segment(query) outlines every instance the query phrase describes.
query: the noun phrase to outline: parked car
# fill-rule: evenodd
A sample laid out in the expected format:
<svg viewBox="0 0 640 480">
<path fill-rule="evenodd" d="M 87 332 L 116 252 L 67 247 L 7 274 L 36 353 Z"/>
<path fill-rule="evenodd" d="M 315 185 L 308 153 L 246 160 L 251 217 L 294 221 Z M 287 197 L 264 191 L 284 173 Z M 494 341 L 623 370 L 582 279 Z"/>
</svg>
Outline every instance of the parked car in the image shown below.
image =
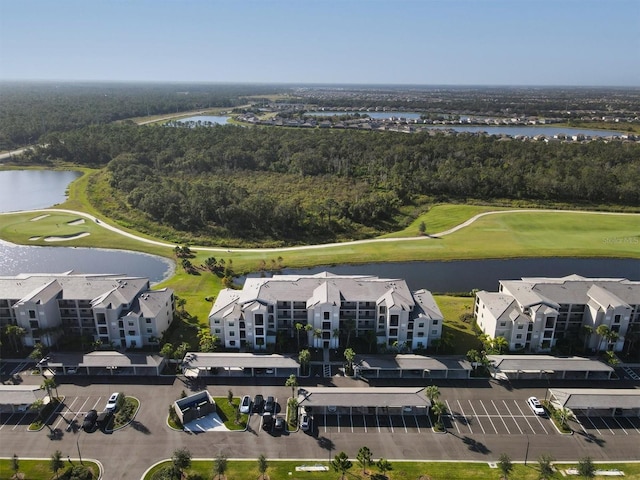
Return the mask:
<svg viewBox="0 0 640 480">
<path fill-rule="evenodd" d="M 112 393 L 105 407 L 105 410 L 109 411 L 114 412 L 117 410 L 119 398 L 120 398 L 120 393 L 118 392 L 114 392 L 116 393 Z"/>
<path fill-rule="evenodd" d="M 276 431 L 284 431 L 285 427 L 285 421 L 283 417 L 276 417 L 274 427 Z"/>
<path fill-rule="evenodd" d="M 265 430 L 271 430 L 271 429 L 273 425 L 273 417 L 271 413 L 265 412 L 262 418 L 263 423 L 262 424 L 262 428 Z"/>
<path fill-rule="evenodd" d="M 98 412 L 94 409 L 90 409 L 87 413 L 84 418 L 83 424 L 82 425 L 82 429 L 87 432 L 91 432 L 95 429 L 96 423 L 98 416 Z"/>
<path fill-rule="evenodd" d="M 333 405 L 329 406 L 327 406 L 327 408 L 328 412 L 333 413 L 335 413 L 337 410 L 337 406 Z"/>
<path fill-rule="evenodd" d="M 239 409 L 240 409 L 240 413 L 247 414 L 249 414 L 251 410 L 251 400 L 250 396 L 246 395 L 242 397 L 242 400 Z"/>
<path fill-rule="evenodd" d="M 264 412 L 267 413 L 271 413 L 271 414 L 275 413 L 275 400 L 273 396 L 268 396 L 266 401 L 264 405 Z"/>
<path fill-rule="evenodd" d="M 543 407 L 539 401 L 536 397 L 530 397 L 527 399 L 527 403 L 531 409 L 536 415 L 540 415 L 541 416 L 545 415 L 545 411 Z"/>
<path fill-rule="evenodd" d="M 253 403 L 253 412 L 257 413 L 261 413 L 263 411 L 264 405 L 264 398 L 261 394 L 257 394 L 254 398 Z"/>
<path fill-rule="evenodd" d="M 300 425 L 301 430 L 305 431 L 309 431 L 311 427 L 311 417 L 307 414 L 306 413 L 302 415 Z"/>
</svg>

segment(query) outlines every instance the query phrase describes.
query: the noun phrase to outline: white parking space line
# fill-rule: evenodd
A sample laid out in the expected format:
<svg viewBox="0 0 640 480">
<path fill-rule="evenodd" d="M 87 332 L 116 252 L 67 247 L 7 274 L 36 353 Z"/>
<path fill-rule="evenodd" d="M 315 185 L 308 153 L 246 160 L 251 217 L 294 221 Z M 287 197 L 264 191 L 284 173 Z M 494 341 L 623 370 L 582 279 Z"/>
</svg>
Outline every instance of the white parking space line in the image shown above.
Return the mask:
<svg viewBox="0 0 640 480">
<path fill-rule="evenodd" d="M 640 430 L 635 426 L 631 420 L 625 417 L 622 417 L 620 418 L 624 420 L 631 425 L 631 429 L 632 428 L 639 434 L 640 434 Z"/>
<path fill-rule="evenodd" d="M 408 431 L 404 416 L 403 414 L 402 416 L 402 420 L 404 427 L 405 433 L 408 433 Z"/>
<path fill-rule="evenodd" d="M 513 400 L 516 407 L 520 413 L 527 423 L 534 435 L 536 434 L 536 431 L 534 430 L 527 417 L 524 413 L 520 407 L 519 402 L 518 402 L 515 400 Z M 546 434 L 546 429 L 545 432 Z"/>
<path fill-rule="evenodd" d="M 594 429 L 598 432 L 599 435 L 603 435 L 602 434 L 600 431 L 591 420 L 588 416 L 585 416 L 585 417 L 589 422 L 593 428 Z"/>
<path fill-rule="evenodd" d="M 12 413 L 12 414 L 8 416 L 7 420 L 1 427 L 0 425 L 0 430 L 5 426 L 8 424 L 11 419 L 15 414 L 16 413 Z"/>
<path fill-rule="evenodd" d="M 607 428 L 611 433 L 613 435 L 615 435 L 615 432 L 612 430 L 604 417 L 599 417 Z"/>
<path fill-rule="evenodd" d="M 353 417 L 351 413 L 350 412 L 349 416 L 351 427 L 351 431 L 353 434 L 354 430 L 353 421 Z"/>
<path fill-rule="evenodd" d="M 451 407 L 447 400 L 445 400 L 445 402 L 447 406 L 447 408 L 451 415 L 452 420 L 453 418 L 453 423 L 456 428 L 456 429 L 459 434 L 461 433 L 456 421 L 455 416 Z"/>
<path fill-rule="evenodd" d="M 323 413 L 324 417 L 324 431 L 326 434 L 327 430 L 327 423 L 326 412 Z"/>
<path fill-rule="evenodd" d="M 612 417 L 613 419 L 619 426 L 626 435 L 630 435 L 629 434 L 619 421 L 614 417 Z"/>
<path fill-rule="evenodd" d="M 391 416 L 389 414 L 388 416 L 390 428 L 392 433 L 394 433 L 394 429 Z"/>
<path fill-rule="evenodd" d="M 465 419 L 466 424 L 469 428 L 470 429 L 470 433 L 473 434 L 473 431 L 470 425 L 469 419 L 467 417 L 462 408 L 462 406 L 459 400 L 457 400 L 460 410 L 462 414 Z"/>
<path fill-rule="evenodd" d="M 510 436 L 511 434 L 511 429 L 510 431 L 508 426 L 507 428 L 507 422 L 504 421 L 504 417 L 501 415 L 499 415 L 500 419 L 501 421 L 502 419 L 502 423 L 507 430 L 507 432 Z M 496 410 L 496 412 L 497 412 L 501 411 L 498 409 L 498 407 L 492 399 L 491 402 Z M 496 432 L 497 433 L 498 433 L 497 429 Z"/>
<path fill-rule="evenodd" d="M 417 416 L 414 414 L 413 413 L 414 419 L 418 433 L 422 432 L 421 431 L 419 425 Z"/>
<path fill-rule="evenodd" d="M 75 403 L 78 399 L 76 396 L 71 404 L 72 405 L 64 405 L 67 407 L 65 411 L 60 412 L 60 418 L 56 424 L 54 425 L 54 429 L 57 429 L 63 420 L 65 420 L 65 416 L 64 418 L 65 413 L 67 413 L 71 412 L 71 408 Z"/>
<path fill-rule="evenodd" d="M 379 420 L 378 414 L 375 415 L 376 421 L 378 432 L 381 432 Z"/>
<path fill-rule="evenodd" d="M 341 431 L 340 420 L 340 416 L 337 412 L 336 414 L 337 427 L 337 431 L 340 433 Z"/>
<path fill-rule="evenodd" d="M 483 432 L 483 434 L 486 434 L 485 430 L 473 406 L 473 405 L 469 399 L 468 401 L 469 403 L 476 419 L 477 419 L 480 426 Z"/>
<path fill-rule="evenodd" d="M 100 402 L 102 398 L 103 397 L 99 397 L 96 401 L 93 406 L 94 407 L 92 408 L 97 410 L 97 407 Z"/>
<path fill-rule="evenodd" d="M 480 399 L 479 402 L 480 404 L 484 410 L 486 415 L 490 422 L 494 430 L 495 434 L 498 434 L 497 430 L 489 413 L 486 407 L 483 402 Z M 510 432 L 506 424 L 502 418 L 502 416 L 498 417 L 502 420 L 503 424 L 507 430 L 507 431 L 510 435 Z M 498 411 L 497 407 L 495 411 Z M 494 405 L 493 403 L 494 407 L 495 409 L 495 403 Z"/>
<path fill-rule="evenodd" d="M 363 418 L 364 430 L 366 434 L 367 432 L 366 416 L 367 415 L 363 414 L 362 414 Z"/>
<path fill-rule="evenodd" d="M 16 429 L 19 426 L 23 426 L 22 423 L 22 421 L 26 418 L 27 414 L 25 412 L 22 417 L 16 424 L 12 429 L 12 431 Z"/>
<path fill-rule="evenodd" d="M 520 432 L 521 435 L 525 433 L 523 431 L 520 427 L 513 414 L 509 408 L 505 400 L 503 400 L 504 405 L 516 425 L 516 426 Z"/>
</svg>

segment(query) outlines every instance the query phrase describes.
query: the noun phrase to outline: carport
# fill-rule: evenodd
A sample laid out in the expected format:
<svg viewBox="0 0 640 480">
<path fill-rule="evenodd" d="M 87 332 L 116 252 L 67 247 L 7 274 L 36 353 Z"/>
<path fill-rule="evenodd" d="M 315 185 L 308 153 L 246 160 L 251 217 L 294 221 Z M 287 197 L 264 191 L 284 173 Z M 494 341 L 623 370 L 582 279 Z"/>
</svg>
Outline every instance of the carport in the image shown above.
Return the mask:
<svg viewBox="0 0 640 480">
<path fill-rule="evenodd" d="M 160 375 L 166 361 L 163 357 L 158 355 L 139 353 L 122 353 L 114 351 L 95 351 L 87 354 L 63 354 L 53 353 L 37 364 L 41 369 L 46 368 L 54 370 L 62 370 L 63 374 L 110 375 Z"/>
<path fill-rule="evenodd" d="M 554 388 L 549 390 L 550 394 L 550 402 L 557 408 L 566 408 L 575 413 L 582 414 L 588 416 L 596 415 L 601 416 L 611 416 L 615 415 L 630 416 L 640 416 L 640 389 L 576 389 Z"/>
<path fill-rule="evenodd" d="M 423 407 L 427 411 L 431 404 L 424 392 L 424 388 L 409 387 L 405 388 L 400 387 L 343 388 L 337 387 L 310 387 L 299 389 L 297 399 L 300 407 L 311 407 L 313 412 L 325 412 L 330 410 L 335 412 L 372 414 L 385 413 L 402 413 L 404 407 Z"/>
<path fill-rule="evenodd" d="M 428 378 L 433 379 L 438 378 L 442 379 L 451 378 L 470 378 L 472 367 L 468 361 L 460 357 L 430 357 L 412 354 L 400 354 L 398 355 L 380 355 L 370 356 L 362 355 L 356 356 L 354 367 L 356 375 L 365 378 Z"/>
<path fill-rule="evenodd" d="M 39 400 L 45 401 L 46 391 L 35 385 L 0 385 L 0 413 L 10 413 L 27 411 L 32 404 Z"/>
<path fill-rule="evenodd" d="M 299 376 L 300 372 L 300 366 L 296 359 L 292 357 L 275 354 L 231 353 L 213 353 L 189 352 L 184 356 L 182 367 L 185 376 L 194 378 L 212 375 L 219 375 L 221 371 L 226 376 L 240 376 L 249 375 L 253 376 L 261 370 L 266 372 L 272 370 L 275 376 L 287 377 L 292 374 Z"/>
<path fill-rule="evenodd" d="M 488 355 L 487 357 L 491 363 L 492 375 L 497 378 L 522 379 L 581 379 L 605 380 L 610 379 L 614 371 L 612 367 L 598 360 L 581 357 L 558 357 L 547 355 Z"/>
</svg>

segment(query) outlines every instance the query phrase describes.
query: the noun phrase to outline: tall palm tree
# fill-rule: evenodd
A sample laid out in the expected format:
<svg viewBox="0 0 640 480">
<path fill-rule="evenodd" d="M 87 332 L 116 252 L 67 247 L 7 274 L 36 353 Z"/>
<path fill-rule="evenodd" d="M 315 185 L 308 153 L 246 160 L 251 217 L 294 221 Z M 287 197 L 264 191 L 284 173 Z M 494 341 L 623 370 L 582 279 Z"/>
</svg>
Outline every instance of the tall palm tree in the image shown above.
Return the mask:
<svg viewBox="0 0 640 480">
<path fill-rule="evenodd" d="M 602 351 L 602 344 L 605 339 L 610 332 L 611 331 L 609 326 L 605 324 L 600 324 L 596 329 L 596 333 L 600 336 L 600 340 L 598 346 L 598 351 Z"/>
<path fill-rule="evenodd" d="M 447 413 L 447 408 L 445 403 L 441 401 L 436 401 L 436 402 L 432 404 L 431 409 L 434 415 L 436 415 L 437 419 L 437 420 L 436 424 L 443 428 L 442 417 L 444 415 Z"/>
<path fill-rule="evenodd" d="M 304 349 L 299 352 L 298 358 L 299 362 L 302 367 L 303 376 L 305 374 L 309 365 L 311 357 L 310 351 L 308 349 Z"/>
<path fill-rule="evenodd" d="M 425 388 L 425 393 L 430 401 L 432 403 L 440 397 L 441 393 L 439 390 L 438 386 L 434 385 L 430 385 Z"/>
<path fill-rule="evenodd" d="M 589 325 L 584 325 L 582 326 L 582 330 L 584 337 L 584 341 L 583 350 L 586 351 L 587 349 L 588 343 L 594 331 L 593 327 Z"/>
</svg>

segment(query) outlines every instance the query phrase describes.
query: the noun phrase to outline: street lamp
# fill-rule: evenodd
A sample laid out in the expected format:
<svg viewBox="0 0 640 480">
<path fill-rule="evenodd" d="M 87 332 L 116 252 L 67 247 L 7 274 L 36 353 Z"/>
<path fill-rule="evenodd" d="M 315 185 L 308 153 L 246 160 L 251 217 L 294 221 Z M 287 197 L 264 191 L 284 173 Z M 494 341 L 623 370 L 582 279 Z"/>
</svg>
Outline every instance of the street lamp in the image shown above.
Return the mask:
<svg viewBox="0 0 640 480">
<path fill-rule="evenodd" d="M 79 458 L 80 464 L 84 465 L 83 464 L 83 463 L 80 450 L 79 444 L 79 440 L 81 431 L 80 430 L 76 439 L 76 444 Z"/>
<path fill-rule="evenodd" d="M 527 433 L 526 435 L 527 441 L 527 445 L 526 447 L 524 464 L 525 466 L 527 465 L 530 442 L 529 444 L 529 437 Z"/>
</svg>

